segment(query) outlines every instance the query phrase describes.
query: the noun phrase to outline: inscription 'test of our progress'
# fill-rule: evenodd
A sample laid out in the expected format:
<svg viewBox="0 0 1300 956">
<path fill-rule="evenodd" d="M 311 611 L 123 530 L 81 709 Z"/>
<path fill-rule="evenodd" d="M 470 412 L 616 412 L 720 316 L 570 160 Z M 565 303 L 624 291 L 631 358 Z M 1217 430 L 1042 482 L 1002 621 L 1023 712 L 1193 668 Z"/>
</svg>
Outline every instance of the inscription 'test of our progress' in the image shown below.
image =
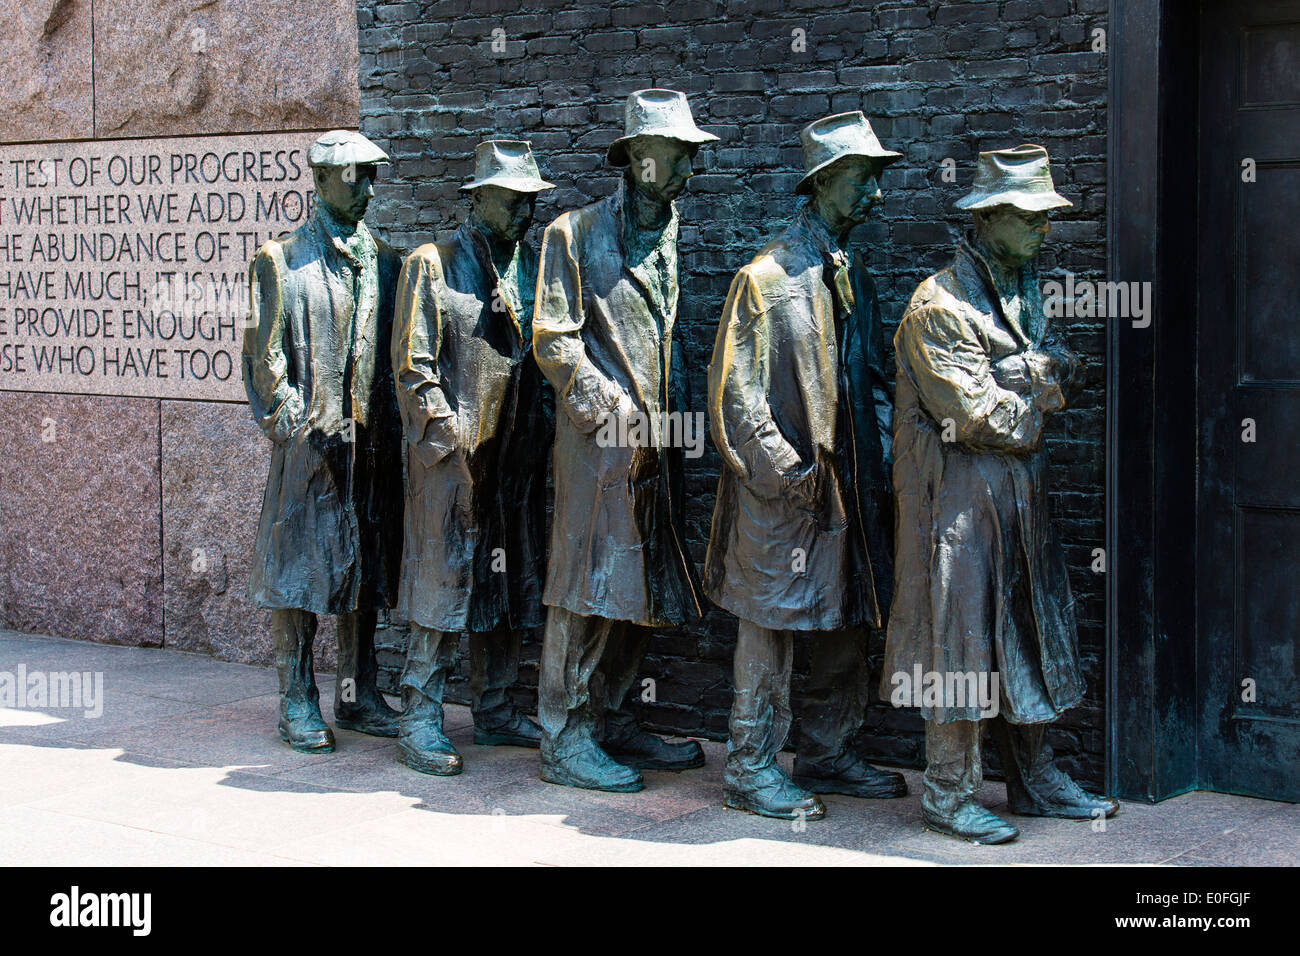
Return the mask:
<svg viewBox="0 0 1300 956">
<path fill-rule="evenodd" d="M 236 401 L 245 399 L 238 360 L 248 313 L 247 265 L 259 245 L 302 226 L 310 213 L 313 186 L 306 152 L 318 133 L 293 133 L 0 146 L 0 389 Z"/>
</svg>

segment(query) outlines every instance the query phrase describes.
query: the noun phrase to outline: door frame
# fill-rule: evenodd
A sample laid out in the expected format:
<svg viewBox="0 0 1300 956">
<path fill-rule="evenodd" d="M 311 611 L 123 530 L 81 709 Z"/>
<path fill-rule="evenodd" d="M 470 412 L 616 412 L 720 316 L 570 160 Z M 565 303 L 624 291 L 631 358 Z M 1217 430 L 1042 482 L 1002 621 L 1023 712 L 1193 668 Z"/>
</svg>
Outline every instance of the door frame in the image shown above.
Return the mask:
<svg viewBox="0 0 1300 956">
<path fill-rule="evenodd" d="M 1199 308 L 1206 319 L 1198 334 L 1200 353 L 1215 360 L 1200 364 L 1200 447 L 1229 449 L 1225 454 L 1202 453 L 1198 460 L 1198 522 L 1203 565 L 1198 576 L 1198 688 L 1199 706 L 1198 781 L 1202 788 L 1281 800 L 1300 800 L 1296 771 L 1300 757 L 1296 717 L 1269 713 L 1264 702 L 1243 703 L 1241 678 L 1259 671 L 1246 667 L 1240 650 L 1261 625 L 1244 593 L 1253 577 L 1277 566 L 1270 557 L 1253 571 L 1242 563 L 1261 561 L 1246 535 L 1246 522 L 1296 514 L 1295 498 L 1245 477 L 1254 474 L 1285 482 L 1295 461 L 1278 462 L 1266 443 L 1243 444 L 1241 430 L 1246 416 L 1256 416 L 1262 429 L 1274 434 L 1300 411 L 1300 389 L 1284 375 L 1249 377 L 1250 353 L 1242 336 L 1248 280 L 1237 272 L 1251 259 L 1256 243 L 1268 245 L 1273 236 L 1244 230 L 1256 186 L 1243 186 L 1238 177 L 1243 155 L 1255 156 L 1261 177 L 1297 167 L 1294 131 L 1300 116 L 1292 96 L 1287 103 L 1247 104 L 1245 35 L 1237 32 L 1294 24 L 1300 19 L 1300 0 L 1253 0 L 1247 12 L 1238 5 L 1202 4 L 1200 129 L 1207 131 L 1200 146 L 1200 165 L 1207 187 L 1200 193 Z M 1284 254 L 1295 248 L 1285 239 L 1292 220 L 1283 213 L 1275 224 Z M 1222 269 L 1224 229 L 1235 231 L 1230 271 Z M 1212 51 L 1228 46 L 1222 40 L 1232 31 L 1233 53 L 1221 58 Z M 1238 316 L 1232 325 L 1217 320 L 1217 316 Z M 1284 108 L 1285 126 L 1276 122 Z M 1234 356 L 1230 365 L 1220 357 Z"/>
<path fill-rule="evenodd" d="M 1196 284 L 1186 274 L 1196 255 L 1198 22 L 1200 5 L 1168 0 L 1110 0 L 1108 96 L 1107 280 L 1152 282 L 1151 326 L 1136 330 L 1128 319 L 1111 319 L 1107 327 L 1106 522 L 1106 780 L 1108 793 L 1153 802 L 1197 787 L 1196 572 Z"/>
</svg>

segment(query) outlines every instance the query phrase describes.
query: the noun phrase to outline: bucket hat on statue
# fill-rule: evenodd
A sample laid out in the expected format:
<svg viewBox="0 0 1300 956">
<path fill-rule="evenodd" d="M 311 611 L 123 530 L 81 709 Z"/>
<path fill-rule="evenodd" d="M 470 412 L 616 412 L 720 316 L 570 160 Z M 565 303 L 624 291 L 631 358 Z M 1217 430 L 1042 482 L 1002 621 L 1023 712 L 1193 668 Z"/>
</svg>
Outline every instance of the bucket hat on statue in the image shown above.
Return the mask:
<svg viewBox="0 0 1300 956">
<path fill-rule="evenodd" d="M 1033 212 L 1073 205 L 1056 192 L 1050 172 L 1048 152 L 1042 146 L 1027 144 L 1015 148 L 981 152 L 978 157 L 975 175 L 970 193 L 953 203 L 958 209 L 983 209 L 1007 203 L 1023 210 Z"/>
<path fill-rule="evenodd" d="M 479 143 L 475 150 L 475 165 L 474 178 L 459 188 L 463 191 L 469 191 L 484 186 L 496 186 L 519 192 L 537 192 L 554 188 L 554 184 L 542 179 L 529 143 L 525 141 L 494 139 Z"/>
<path fill-rule="evenodd" d="M 334 130 L 321 135 L 310 148 L 308 155 L 308 164 L 312 167 L 339 167 L 353 165 L 391 163 L 388 155 L 374 143 L 358 132 L 347 130 Z"/>
<path fill-rule="evenodd" d="M 814 174 L 845 157 L 860 156 L 875 160 L 883 167 L 902 159 L 901 153 L 883 148 L 862 111 L 850 111 L 821 118 L 806 126 L 801 133 L 806 174 L 796 186 L 795 192 L 801 195 L 810 191 Z"/>
<path fill-rule="evenodd" d="M 660 136 L 694 144 L 717 141 L 719 137 L 701 130 L 695 125 L 686 96 L 679 91 L 651 89 L 633 92 L 628 98 L 625 108 L 625 135 L 616 140 L 608 147 L 607 158 L 612 165 L 621 166 L 628 164 L 626 145 L 637 136 Z"/>
</svg>

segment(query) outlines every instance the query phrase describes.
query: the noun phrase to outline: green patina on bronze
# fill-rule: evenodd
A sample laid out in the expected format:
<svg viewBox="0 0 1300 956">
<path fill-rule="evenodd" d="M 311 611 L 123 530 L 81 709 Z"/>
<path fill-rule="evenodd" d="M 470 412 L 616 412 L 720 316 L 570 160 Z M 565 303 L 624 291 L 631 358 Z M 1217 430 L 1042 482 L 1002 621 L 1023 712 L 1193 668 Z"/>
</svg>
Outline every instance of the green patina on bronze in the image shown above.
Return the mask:
<svg viewBox="0 0 1300 956">
<path fill-rule="evenodd" d="M 522 632 L 544 622 L 541 596 L 545 551 L 545 484 L 554 419 L 553 395 L 531 353 L 531 317 L 537 269 L 535 254 L 523 240 L 531 224 L 537 193 L 552 186 L 541 178 L 527 142 L 492 139 L 477 146 L 475 178 L 461 188 L 472 195 L 471 217 L 448 241 L 420 246 L 404 262 L 398 286 L 392 358 L 407 444 L 405 544 L 397 612 L 412 624 L 401 682 L 403 706 L 397 752 L 400 761 L 418 771 L 442 775 L 460 773 L 463 761 L 443 732 L 443 693 L 455 663 L 460 631 L 469 633 L 471 690 L 476 743 L 537 746 L 540 730 L 511 703 L 508 692 L 516 677 Z"/>
<path fill-rule="evenodd" d="M 879 176 L 901 154 L 882 148 L 864 115 L 858 111 L 818 119 L 802 131 L 806 173 L 795 190 L 810 197 L 788 226 L 736 275 L 724 307 L 709 371 L 709 403 L 713 437 L 722 459 L 705 572 L 705 589 L 711 600 L 741 618 L 734 661 L 735 688 L 724 782 L 725 805 L 772 817 L 818 819 L 826 812 L 816 793 L 842 793 L 867 797 L 897 797 L 907 793 L 901 774 L 878 771 L 856 755 L 849 742 L 862 724 L 868 697 L 865 628 L 879 627 L 888 611 L 890 506 L 886 468 L 891 397 L 883 368 L 880 316 L 873 284 L 859 256 L 848 254 L 848 236 L 881 198 Z M 791 725 L 790 688 L 794 636 L 812 640 L 812 673 L 801 709 L 801 732 L 792 781 L 776 762 Z"/>
<path fill-rule="evenodd" d="M 628 696 L 652 628 L 699 618 L 702 597 L 681 524 L 681 455 L 656 443 L 602 444 L 599 434 L 610 416 L 660 421 L 664 412 L 688 408 L 671 342 L 678 303 L 678 215 L 674 202 L 692 174 L 692 159 L 700 144 L 717 138 L 696 128 L 685 96 L 670 90 L 642 90 L 630 95 L 625 109 L 625 135 L 609 147 L 608 159 L 627 168 L 619 189 L 611 197 L 563 215 L 547 228 L 543 241 L 534 320 L 534 348 L 538 363 L 556 391 L 557 413 L 554 464 L 555 504 L 544 602 L 549 605 L 539 679 L 539 715 L 543 726 L 541 778 L 562 785 L 629 792 L 643 787 L 640 769 L 683 769 L 703 763 L 702 749 L 693 741 L 671 744 L 640 729 Z"/>
<path fill-rule="evenodd" d="M 396 593 L 402 522 L 399 425 L 389 355 L 394 293 L 400 260 L 394 249 L 371 235 L 364 222 L 378 166 L 388 157 L 366 138 L 348 130 L 323 134 L 309 152 L 317 198 L 309 221 L 291 235 L 262 245 L 250 266 L 250 321 L 244 337 L 242 371 L 253 417 L 274 444 L 248 591 L 255 604 L 272 609 L 273 638 L 280 683 L 280 734 L 295 750 L 332 752 L 334 736 L 322 718 L 312 667 L 312 646 L 319 614 L 338 614 L 339 667 L 334 716 L 339 726 L 381 736 L 396 735 L 396 716 L 376 688 L 374 637 L 378 609 L 390 606 Z"/>
<path fill-rule="evenodd" d="M 997 700 L 982 701 L 939 694 L 900 702 L 919 706 L 926 721 L 927 761 L 922 809 L 928 827 L 976 842 L 1001 843 L 1019 833 L 974 800 L 982 782 L 980 750 L 981 720 L 990 719 L 1007 777 L 1009 809 L 1016 813 L 1085 819 L 1117 810 L 1117 802 L 1087 794 L 1052 764 L 1052 750 L 1043 743 L 1043 726 L 1083 699 L 1074 609 L 1062 552 L 1050 520 L 1043 432 L 1048 416 L 1063 410 L 1080 383 L 1080 364 L 1054 331 L 1043 311 L 1035 260 L 1049 228 L 1046 210 L 1069 204 L 1052 186 L 1046 151 L 1036 145 L 980 154 L 973 190 L 956 205 L 974 210 L 974 228 L 959 245 L 953 265 L 922 282 L 910 300 L 896 335 L 897 377 L 894 443 L 894 482 L 898 512 L 894 593 L 881 691 L 886 698 L 896 694 L 898 675 L 998 675 Z"/>
</svg>

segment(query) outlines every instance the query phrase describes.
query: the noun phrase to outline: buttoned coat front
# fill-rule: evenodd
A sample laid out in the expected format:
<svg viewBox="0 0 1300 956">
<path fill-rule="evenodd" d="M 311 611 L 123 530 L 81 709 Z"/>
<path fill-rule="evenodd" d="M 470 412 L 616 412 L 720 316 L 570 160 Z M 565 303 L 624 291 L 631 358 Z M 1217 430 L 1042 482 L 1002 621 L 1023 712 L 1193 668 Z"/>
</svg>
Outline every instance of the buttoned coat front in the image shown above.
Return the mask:
<svg viewBox="0 0 1300 956">
<path fill-rule="evenodd" d="M 485 240 L 472 225 L 462 226 L 447 243 L 421 245 L 404 263 L 398 285 L 392 359 L 407 443 L 406 526 L 398 610 L 404 618 L 437 630 L 482 632 L 504 625 L 517 629 L 542 625 L 541 585 L 545 558 L 545 476 L 553 430 L 552 398 L 531 354 L 526 325 L 521 324 L 516 310 L 530 306 L 536 274 L 536 258 L 528 245 L 517 246 L 520 299 L 504 292 Z"/>
<path fill-rule="evenodd" d="M 393 298 L 401 257 L 384 242 L 374 239 L 374 260 L 356 258 L 326 228 L 324 207 L 317 206 L 310 220 L 291 235 L 260 246 L 249 268 L 250 319 L 243 342 L 242 370 L 253 417 L 274 445 L 256 540 L 248 594 L 257 605 L 333 614 L 391 606 L 396 589 L 402 529 L 401 440 L 390 360 Z"/>
<path fill-rule="evenodd" d="M 544 602 L 580 614 L 649 625 L 677 624 L 700 614 L 698 583 L 673 515 L 672 489 L 677 483 L 673 470 L 681 458 L 662 448 L 600 442 L 606 416 L 622 406 L 656 422 L 669 407 L 672 334 L 676 311 L 675 287 L 665 306 L 628 261 L 624 241 L 624 186 L 609 198 L 560 216 L 545 230 L 540 257 L 534 324 L 534 350 L 539 366 L 554 387 L 557 407 L 553 465 L 555 500 Z"/>
</svg>

